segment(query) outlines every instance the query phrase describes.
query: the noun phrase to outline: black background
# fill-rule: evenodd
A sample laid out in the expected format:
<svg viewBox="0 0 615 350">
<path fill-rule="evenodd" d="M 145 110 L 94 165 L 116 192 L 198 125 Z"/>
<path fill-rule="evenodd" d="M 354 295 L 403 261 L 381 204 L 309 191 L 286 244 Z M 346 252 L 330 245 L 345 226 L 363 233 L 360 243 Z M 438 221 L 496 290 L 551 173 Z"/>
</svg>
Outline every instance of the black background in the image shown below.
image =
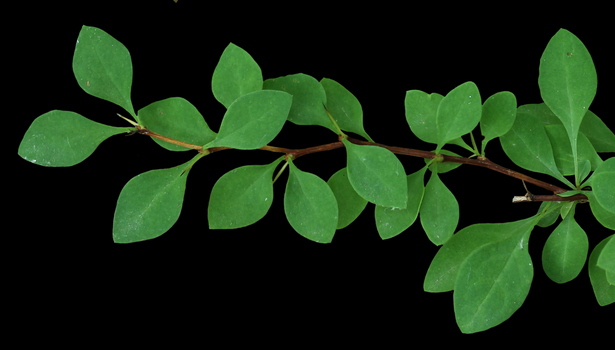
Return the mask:
<svg viewBox="0 0 615 350">
<path fill-rule="evenodd" d="M 547 340 L 557 335 L 597 335 L 613 327 L 613 305 L 602 308 L 596 302 L 585 267 L 576 279 L 561 286 L 547 279 L 540 260 L 543 243 L 552 229 L 534 229 L 529 246 L 535 268 L 533 284 L 525 303 L 508 321 L 484 333 L 462 336 L 454 320 L 452 293 L 433 294 L 422 291 L 423 277 L 438 248 L 427 239 L 418 220 L 409 230 L 385 242 L 377 235 L 371 203 L 355 223 L 338 232 L 330 245 L 310 242 L 292 230 L 282 211 L 286 172 L 275 184 L 274 202 L 266 217 L 250 227 L 234 230 L 208 230 L 206 213 L 210 189 L 220 176 L 237 166 L 270 163 L 279 155 L 262 151 L 223 151 L 204 158 L 190 171 L 182 214 L 172 229 L 155 240 L 125 245 L 113 243 L 111 233 L 116 200 L 126 181 L 145 171 L 175 166 L 190 159 L 194 152 L 168 152 L 144 136 L 115 136 L 106 141 L 85 161 L 70 168 L 44 168 L 24 161 L 17 154 L 18 143 L 33 119 L 53 109 L 72 110 L 95 121 L 116 126 L 127 126 L 114 114 L 124 110 L 87 94 L 76 84 L 71 65 L 75 42 L 82 25 L 100 27 L 129 49 L 133 64 L 132 100 L 135 111 L 155 101 L 176 96 L 185 98 L 197 107 L 213 130 L 217 131 L 225 109 L 211 94 L 211 74 L 229 41 L 245 49 L 259 63 L 265 79 L 298 73 L 334 79 L 351 91 L 363 105 L 365 129 L 375 141 L 390 145 L 428 150 L 432 147 L 413 137 L 404 118 L 404 92 L 413 89 L 444 94 L 469 79 L 478 85 L 483 99 L 499 91 L 513 91 L 519 105 L 542 102 L 537 83 L 539 59 L 550 38 L 563 26 L 579 37 L 593 56 L 600 83 L 591 109 L 613 129 L 612 114 L 612 27 L 596 18 L 604 11 L 595 8 L 592 15 L 574 10 L 562 14 L 552 11 L 513 11 L 503 6 L 488 8 L 440 5 L 416 6 L 301 4 L 206 4 L 200 1 L 170 1 L 126 2 L 30 2 L 5 14 L 7 20 L 18 17 L 6 31 L 10 105 L 17 108 L 3 117 L 10 121 L 12 138 L 5 159 L 11 159 L 9 189 L 10 209 L 4 235 L 18 242 L 5 245 L 11 287 L 29 317 L 19 314 L 13 325 L 50 329 L 61 316 L 71 319 L 65 328 L 81 334 L 103 330 L 108 336 L 134 334 L 146 340 L 171 335 L 180 328 L 186 339 L 196 336 L 204 343 L 220 337 L 235 341 L 299 344 L 374 339 L 412 345 L 427 339 L 436 343 L 455 338 L 470 342 L 493 336 L 520 342 L 532 335 Z M 526 194 L 520 181 L 480 168 L 464 166 L 440 177 L 457 197 L 461 208 L 459 228 L 478 222 L 504 222 L 522 219 L 536 212 L 537 204 L 511 204 L 512 196 Z M 336 141 L 336 136 L 324 128 L 287 125 L 271 145 L 297 149 Z M 296 166 L 326 179 L 345 165 L 345 151 L 341 149 L 298 158 Z M 577 209 L 578 220 L 588 233 L 590 249 L 612 232 L 597 225 L 585 204 Z M 487 156 L 499 165 L 520 170 L 506 158 L 496 140 L 487 146 Z M 402 157 L 407 174 L 419 170 L 424 160 Z M 530 188 L 536 194 L 549 194 L 538 188 Z"/>
</svg>

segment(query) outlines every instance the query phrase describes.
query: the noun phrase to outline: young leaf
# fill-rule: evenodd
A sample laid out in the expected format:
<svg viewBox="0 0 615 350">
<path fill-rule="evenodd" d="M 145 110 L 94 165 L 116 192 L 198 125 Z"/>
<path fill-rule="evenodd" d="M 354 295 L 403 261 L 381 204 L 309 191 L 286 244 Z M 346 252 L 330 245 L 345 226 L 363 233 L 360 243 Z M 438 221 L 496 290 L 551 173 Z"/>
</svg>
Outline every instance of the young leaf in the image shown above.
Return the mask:
<svg viewBox="0 0 615 350">
<path fill-rule="evenodd" d="M 424 282 L 424 290 L 428 292 L 442 292 L 453 291 L 460 266 L 471 253 L 484 245 L 502 240 L 512 236 L 530 232 L 536 223 L 536 217 L 534 216 L 529 218 L 507 223 L 498 223 L 476 224 L 466 227 L 459 231 L 448 240 L 438 251 L 431 263 L 427 272 Z"/>
<path fill-rule="evenodd" d="M 459 268 L 453 293 L 454 307 L 457 324 L 463 333 L 473 333 L 483 331 L 504 322 L 522 305 L 529 291 L 533 277 L 533 270 L 532 263 L 528 250 L 528 242 L 531 230 L 521 230 L 505 239 L 481 246 L 470 254 L 463 262 Z"/>
<path fill-rule="evenodd" d="M 484 103 L 482 109 L 482 116 L 480 120 L 480 125 L 481 133 L 484 137 L 481 147 L 481 154 L 485 155 L 485 149 L 488 142 L 493 139 L 501 136 L 507 133 L 513 125 L 516 116 L 517 108 L 517 104 L 515 95 L 507 91 L 499 92 L 489 97 Z"/>
<path fill-rule="evenodd" d="M 169 230 L 177 220 L 181 211 L 188 172 L 193 163 L 200 158 L 200 154 L 188 162 L 172 168 L 152 170 L 133 177 L 124 187 L 119 196 L 115 212 L 113 224 L 113 238 L 115 243 L 130 243 L 155 238 Z"/>
<path fill-rule="evenodd" d="M 288 221 L 295 230 L 301 235 L 310 240 L 320 243 L 331 243 L 336 230 L 338 218 L 338 207 L 335 196 L 326 182 L 317 176 L 300 170 L 293 163 L 289 158 L 290 171 L 284 198 L 284 209 Z"/>
<path fill-rule="evenodd" d="M 509 132 L 499 138 L 503 149 L 509 158 L 517 165 L 525 169 L 550 175 L 554 177 L 573 188 L 575 187 L 559 172 L 553 157 L 553 153 L 549 139 L 542 124 L 535 118 L 528 114 L 524 113 L 518 112 L 513 126 Z"/>
<path fill-rule="evenodd" d="M 570 212 L 562 221 L 550 235 L 543 248 L 542 257 L 543 268 L 545 272 L 550 279 L 557 283 L 565 283 L 572 280 L 577 277 L 584 265 L 588 255 L 589 244 L 587 236 L 585 232 L 574 219 L 574 212 Z"/>
<path fill-rule="evenodd" d="M 280 157 L 271 164 L 261 165 L 243 166 L 228 172 L 218 179 L 212 190 L 208 207 L 209 229 L 231 229 L 243 227 L 253 224 L 266 215 L 273 201 L 273 187 L 272 176 L 276 167 L 284 158 Z"/>
<path fill-rule="evenodd" d="M 588 262 L 588 271 L 592 287 L 599 305 L 604 306 L 615 302 L 615 285 L 609 282 L 607 278 L 607 271 L 598 266 L 598 262 L 602 255 L 607 244 L 614 241 L 615 234 L 603 239 L 596 247 L 595 247 L 590 255 Z"/>
<path fill-rule="evenodd" d="M 230 43 L 223 52 L 212 76 L 212 91 L 215 98 L 227 108 L 238 98 L 252 92 L 261 90 L 263 86 L 263 81 L 261 69 L 252 57 L 246 51 L 232 43 Z"/>
<path fill-rule="evenodd" d="M 427 167 L 424 167 L 420 170 L 407 176 L 408 200 L 407 208 L 392 208 L 376 205 L 375 210 L 375 217 L 377 229 L 379 234 L 382 239 L 386 239 L 394 237 L 407 229 L 414 223 L 418 215 L 424 193 L 424 177 Z"/>
<path fill-rule="evenodd" d="M 344 167 L 331 176 L 327 183 L 330 187 L 337 201 L 339 214 L 338 219 L 337 229 L 341 229 L 352 223 L 361 213 L 367 205 L 367 200 L 358 195 L 348 180 L 347 169 Z"/>
<path fill-rule="evenodd" d="M 324 107 L 327 103 L 327 97 L 323 85 L 314 78 L 308 75 L 299 73 L 278 78 L 265 80 L 263 84 L 263 89 L 276 90 L 287 92 L 293 96 L 292 106 L 288 116 L 288 120 L 298 125 L 319 125 L 328 128 L 337 134 L 335 127 L 331 121 Z"/>
<path fill-rule="evenodd" d="M 352 132 L 362 136 L 372 143 L 373 141 L 365 131 L 363 124 L 363 114 L 361 105 L 356 97 L 339 83 L 331 79 L 323 78 L 320 82 L 325 90 L 327 103 L 326 104 L 327 108 L 340 128 L 345 131 Z"/>
<path fill-rule="evenodd" d="M 423 199 L 421 204 L 420 215 L 421 224 L 430 241 L 436 245 L 442 245 L 451 238 L 457 226 L 459 219 L 459 206 L 455 197 L 440 179 L 437 172 L 432 172 L 429 180 L 426 186 Z"/>
<path fill-rule="evenodd" d="M 361 145 L 356 145 L 344 139 L 342 139 L 347 151 L 347 165 L 348 179 L 357 193 L 368 201 L 385 207 L 406 208 L 407 204 L 407 185 L 406 174 L 403 166 L 397 157 L 387 149 L 375 146 Z"/>
<path fill-rule="evenodd" d="M 481 118 L 482 104 L 481 98 L 477 86 L 472 82 L 467 82 L 458 86 L 452 90 L 443 98 L 438 107 L 436 116 L 437 138 L 437 142 L 436 153 L 448 142 L 471 132 L 478 124 Z"/>
<path fill-rule="evenodd" d="M 416 90 L 411 90 L 406 92 L 405 103 L 405 113 L 407 122 L 412 132 L 420 139 L 425 142 L 436 144 L 438 143 L 438 134 L 436 115 L 438 107 L 444 97 L 436 93 L 428 94 L 422 91 Z"/>
<path fill-rule="evenodd" d="M 130 97 L 132 80 L 132 64 L 130 55 L 125 46 L 101 29 L 93 27 L 83 26 L 78 36 L 73 59 L 73 70 L 79 86 L 88 94 L 114 103 L 125 109 L 131 115 L 136 118 Z"/>
<path fill-rule="evenodd" d="M 230 147 L 244 150 L 261 148 L 273 140 L 281 130 L 287 118 L 292 102 L 292 95 L 278 91 L 264 90 L 250 93 L 242 96 L 235 100 L 229 107 L 223 118 L 218 135 L 214 141 L 206 145 L 205 148 L 214 147 Z"/>
<path fill-rule="evenodd" d="M 211 130 L 201 114 L 191 103 L 184 99 L 179 97 L 165 99 L 152 103 L 138 111 L 138 116 L 141 123 L 150 130 L 173 139 L 196 145 L 203 145 L 213 141 L 216 137 L 216 133 Z M 163 141 L 156 138 L 151 138 L 164 148 L 174 151 L 185 151 L 191 149 Z"/>
<path fill-rule="evenodd" d="M 539 70 L 539 85 L 542 98 L 546 104 L 561 121 L 568 134 L 574 158 L 574 163 L 577 164 L 577 137 L 581 123 L 596 93 L 597 83 L 596 71 L 591 57 L 585 46 L 575 35 L 564 29 L 560 29 L 549 42 L 541 58 Z M 578 177 L 578 171 L 575 171 L 574 175 Z"/>
<path fill-rule="evenodd" d="M 114 127 L 94 122 L 74 112 L 55 110 L 44 114 L 35 119 L 26 132 L 18 148 L 18 154 L 23 158 L 35 164 L 52 167 L 60 167 L 71 166 L 79 163 L 91 155 L 101 142 L 114 135 L 128 132 L 133 128 L 127 127 Z"/>
</svg>

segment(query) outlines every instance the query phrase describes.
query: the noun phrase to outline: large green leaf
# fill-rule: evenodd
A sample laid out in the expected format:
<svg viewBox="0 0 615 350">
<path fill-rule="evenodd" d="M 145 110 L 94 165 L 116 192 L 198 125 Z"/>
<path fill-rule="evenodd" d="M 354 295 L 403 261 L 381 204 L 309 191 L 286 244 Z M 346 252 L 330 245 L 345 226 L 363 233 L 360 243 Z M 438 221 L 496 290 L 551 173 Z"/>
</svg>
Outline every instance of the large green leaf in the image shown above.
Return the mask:
<svg viewBox="0 0 615 350">
<path fill-rule="evenodd" d="M 483 245 L 471 253 L 459 267 L 455 284 L 453 297 L 456 320 L 460 330 L 464 333 L 473 333 L 483 331 L 504 322 L 522 305 L 529 291 L 533 277 L 533 268 L 531 258 L 528 251 L 528 243 L 531 230 L 519 230 L 509 237 L 498 241 Z"/>
<path fill-rule="evenodd" d="M 124 45 L 99 28 L 83 26 L 78 36 L 73 59 L 73 70 L 79 86 L 88 94 L 111 102 L 120 106 L 136 118 L 130 97 L 132 80 L 132 64 L 130 54 Z"/>
<path fill-rule="evenodd" d="M 155 238 L 169 230 L 177 220 L 181 211 L 186 184 L 187 176 L 191 167 L 202 155 L 198 154 L 191 161 L 172 168 L 152 170 L 136 176 L 125 185 L 119 196 L 115 212 L 113 224 L 113 238 L 116 243 L 130 243 Z"/>
<path fill-rule="evenodd" d="M 436 117 L 438 107 L 444 96 L 436 93 L 428 94 L 422 91 L 416 90 L 411 90 L 406 92 L 405 103 L 405 113 L 407 122 L 412 132 L 420 139 L 425 142 L 437 144 L 438 140 Z"/>
<path fill-rule="evenodd" d="M 564 283 L 572 280 L 578 276 L 582 269 L 586 261 L 589 248 L 589 244 L 587 236 L 585 232 L 574 219 L 574 213 L 570 212 L 562 221 L 549 236 L 543 248 L 542 257 L 543 268 L 545 272 L 550 279 L 557 283 Z"/>
<path fill-rule="evenodd" d="M 501 136 L 507 133 L 512 126 L 515 120 L 517 109 L 517 104 L 515 96 L 511 92 L 505 91 L 503 92 L 499 92 L 487 98 L 482 107 L 482 115 L 480 121 L 480 125 L 481 133 L 484 137 L 481 147 L 481 154 L 485 155 L 485 149 L 488 142 L 493 139 Z"/>
<path fill-rule="evenodd" d="M 394 237 L 407 229 L 414 223 L 418 215 L 425 189 L 424 184 L 424 177 L 427 167 L 424 167 L 420 170 L 407 176 L 408 200 L 407 208 L 393 208 L 376 205 L 375 210 L 375 217 L 377 229 L 379 234 L 382 239 L 386 239 Z"/>
<path fill-rule="evenodd" d="M 212 76 L 212 91 L 215 98 L 227 108 L 238 98 L 248 93 L 261 90 L 263 86 L 263 79 L 261 69 L 252 57 L 246 51 L 232 43 L 230 43 L 223 52 Z"/>
<path fill-rule="evenodd" d="M 525 169 L 550 175 L 554 177 L 573 188 L 575 187 L 560 173 L 555 162 L 550 141 L 542 124 L 538 119 L 529 114 L 518 112 L 513 126 L 509 132 L 499 138 L 503 149 L 509 158 L 517 165 Z"/>
<path fill-rule="evenodd" d="M 363 124 L 363 114 L 361 105 L 356 97 L 349 91 L 339 83 L 331 79 L 323 78 L 320 82 L 325 90 L 326 94 L 326 106 L 338 125 L 342 130 L 355 133 L 362 136 L 372 143 L 373 141 L 365 131 Z"/>
<path fill-rule="evenodd" d="M 598 267 L 598 262 L 602 256 L 604 249 L 608 243 L 614 241 L 615 235 L 611 235 L 600 242 L 593 250 L 588 260 L 588 272 L 593 290 L 599 305 L 604 306 L 615 302 L 615 284 L 610 283 L 606 276 L 608 272 L 599 266 Z"/>
<path fill-rule="evenodd" d="M 497 223 L 475 224 L 464 228 L 451 237 L 438 251 L 431 263 L 427 272 L 424 282 L 424 290 L 428 292 L 446 292 L 454 289 L 459 269 L 461 265 L 471 253 L 484 245 L 502 240 L 506 238 L 531 231 L 536 221 L 536 216 L 517 221 L 505 223 Z"/>
<path fill-rule="evenodd" d="M 299 73 L 278 78 L 265 80 L 263 84 L 263 89 L 278 90 L 290 93 L 293 97 L 292 106 L 288 118 L 289 121 L 299 125 L 319 125 L 327 128 L 338 134 L 326 111 L 325 107 L 327 104 L 327 96 L 322 84 L 314 78 L 305 74 Z"/>
<path fill-rule="evenodd" d="M 287 118 L 292 102 L 292 96 L 285 92 L 266 90 L 254 92 L 241 96 L 230 105 L 222 121 L 219 132 L 215 140 L 204 146 L 204 148 L 217 147 L 230 147 L 244 150 L 261 148 L 273 140 L 281 130 Z"/>
<path fill-rule="evenodd" d="M 348 179 L 357 193 L 368 201 L 385 207 L 406 208 L 407 204 L 407 185 L 406 174 L 403 166 L 397 157 L 390 151 L 381 147 L 365 145 L 356 145 L 344 139 L 343 142 L 347 151 L 347 165 Z"/>
<path fill-rule="evenodd" d="M 289 158 L 290 170 L 284 198 L 284 209 L 288 221 L 295 230 L 301 235 L 315 242 L 322 243 L 331 243 L 336 230 L 338 219 L 338 207 L 335 196 L 326 182 L 317 176 L 300 170 L 293 163 Z"/>
<path fill-rule="evenodd" d="M 365 208 L 368 202 L 355 191 L 348 179 L 347 169 L 344 167 L 331 176 L 327 182 L 336 198 L 338 205 L 338 209 L 339 213 L 337 229 L 341 229 L 352 223 L 361 213 Z"/>
<path fill-rule="evenodd" d="M 459 219 L 459 205 L 454 195 L 444 184 L 440 179 L 437 172 L 432 172 L 429 180 L 425 188 L 424 196 L 421 204 L 420 213 L 421 224 L 424 230 L 431 242 L 437 245 L 442 245 L 451 238 L 457 226 Z"/>
<path fill-rule="evenodd" d="M 472 82 L 467 82 L 458 86 L 452 90 L 443 98 L 438 107 L 436 116 L 437 136 L 437 141 L 436 154 L 447 143 L 462 136 L 471 132 L 478 124 L 481 118 L 482 106 L 482 101 L 477 86 Z"/>
<path fill-rule="evenodd" d="M 203 145 L 213 141 L 216 137 L 216 133 L 211 130 L 201 114 L 191 103 L 184 99 L 179 97 L 174 97 L 155 102 L 139 110 L 138 115 L 139 119 L 143 126 L 157 133 L 176 140 L 196 145 Z M 156 138 L 151 138 L 164 148 L 174 151 L 185 151 L 191 149 L 163 141 Z"/>
<path fill-rule="evenodd" d="M 71 166 L 79 163 L 91 155 L 101 142 L 114 135 L 128 132 L 133 128 L 125 127 L 114 127 L 94 122 L 74 112 L 55 110 L 44 114 L 35 119 L 26 132 L 18 148 L 18 154 L 23 158 L 35 164 L 52 167 L 58 167 Z"/>
<path fill-rule="evenodd" d="M 208 207 L 209 229 L 231 229 L 243 227 L 253 224 L 266 215 L 273 201 L 273 187 L 272 176 L 276 167 L 284 158 L 280 157 L 271 164 L 246 166 L 237 168 L 228 172 L 218 179 L 212 190 Z"/>
<path fill-rule="evenodd" d="M 565 29 L 560 29 L 550 40 L 541 58 L 539 70 L 539 85 L 542 98 L 546 104 L 561 121 L 568 134 L 574 157 L 575 165 L 577 162 L 577 137 L 582 120 L 595 96 L 597 87 L 597 75 L 592 59 L 587 49 L 577 37 Z M 575 175 L 579 174 L 575 170 Z"/>
</svg>

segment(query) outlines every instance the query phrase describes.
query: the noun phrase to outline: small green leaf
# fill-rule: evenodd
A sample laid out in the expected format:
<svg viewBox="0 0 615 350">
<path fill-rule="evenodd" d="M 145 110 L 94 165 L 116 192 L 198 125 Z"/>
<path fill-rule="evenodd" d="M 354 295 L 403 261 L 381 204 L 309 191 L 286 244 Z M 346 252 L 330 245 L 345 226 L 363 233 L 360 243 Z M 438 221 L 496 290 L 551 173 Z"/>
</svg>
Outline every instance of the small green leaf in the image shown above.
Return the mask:
<svg viewBox="0 0 615 350">
<path fill-rule="evenodd" d="M 338 219 L 338 207 L 335 196 L 326 182 L 317 176 L 300 170 L 293 163 L 289 158 L 290 171 L 285 193 L 284 202 L 284 209 L 288 221 L 295 230 L 301 235 L 310 240 L 320 243 L 331 243 L 336 230 Z"/>
<path fill-rule="evenodd" d="M 615 273 L 615 240 L 611 239 L 604 247 L 597 261 L 597 266 L 603 269 L 609 273 Z"/>
<path fill-rule="evenodd" d="M 211 130 L 201 114 L 191 103 L 184 99 L 179 97 L 165 99 L 152 103 L 138 111 L 138 117 L 143 126 L 157 133 L 176 140 L 196 145 L 203 145 L 213 141 L 216 137 L 216 133 Z M 191 149 L 163 141 L 156 138 L 151 138 L 164 148 L 174 151 L 185 151 Z"/>
<path fill-rule="evenodd" d="M 481 154 L 485 155 L 485 149 L 488 142 L 493 139 L 501 136 L 507 133 L 511 128 L 515 120 L 517 109 L 517 102 L 514 94 L 505 90 L 504 92 L 499 92 L 489 97 L 484 103 L 482 109 L 482 116 L 480 120 L 480 125 L 481 133 L 484 137 L 482 144 Z"/>
<path fill-rule="evenodd" d="M 214 147 L 230 147 L 244 150 L 261 148 L 273 140 L 281 130 L 287 118 L 292 102 L 292 95 L 278 91 L 264 90 L 250 93 L 242 96 L 235 100 L 229 107 L 223 118 L 218 135 L 214 141 L 206 145 L 205 148 Z"/>
<path fill-rule="evenodd" d="M 308 75 L 299 73 L 278 78 L 265 80 L 263 84 L 263 89 L 285 91 L 293 96 L 292 106 L 288 118 L 289 121 L 298 125 L 319 125 L 328 128 L 337 134 L 335 127 L 331 121 L 324 107 L 327 103 L 327 98 L 326 93 L 322 84 L 314 78 Z"/>
<path fill-rule="evenodd" d="M 478 124 L 480 120 L 482 111 L 482 101 L 477 86 L 472 82 L 466 82 L 453 89 L 443 98 L 438 107 L 436 116 L 437 136 L 437 143 L 436 154 L 448 142 L 471 132 Z"/>
<path fill-rule="evenodd" d="M 595 196 L 593 191 L 586 191 L 585 194 L 588 197 L 590 205 L 590 208 L 594 216 L 599 223 L 605 227 L 615 231 L 615 213 L 607 210 L 601 206 Z"/>
<path fill-rule="evenodd" d="M 588 181 L 599 204 L 606 210 L 612 213 L 615 213 L 615 157 L 612 157 L 603 162 L 592 175 Z"/>
<path fill-rule="evenodd" d="M 604 306 L 611 304 L 615 302 L 615 286 L 608 281 L 607 276 L 607 271 L 598 266 L 598 262 L 602 256 L 604 249 L 608 243 L 613 242 L 615 235 L 611 235 L 603 240 L 595 247 L 590 255 L 588 262 L 588 271 L 592 287 L 599 305 Z"/>
<path fill-rule="evenodd" d="M 420 215 L 421 224 L 430 241 L 436 245 L 442 245 L 452 236 L 457 226 L 459 219 L 459 206 L 455 197 L 440 179 L 437 172 L 432 172 L 429 180 L 426 186 L 423 199 L 421 204 Z"/>
<path fill-rule="evenodd" d="M 357 193 L 368 201 L 385 207 L 406 208 L 407 202 L 407 185 L 406 174 L 403 166 L 397 157 L 390 151 L 382 147 L 363 145 L 356 145 L 344 139 L 343 142 L 347 151 L 347 165 L 348 179 Z"/>
<path fill-rule="evenodd" d="M 522 305 L 529 292 L 533 276 L 533 266 L 528 250 L 530 231 L 521 230 L 505 239 L 484 245 L 473 251 L 463 262 L 459 268 L 455 284 L 453 297 L 456 320 L 460 330 L 464 333 L 473 333 L 483 331 L 504 322 Z"/>
<path fill-rule="evenodd" d="M 326 94 L 327 108 L 340 128 L 345 131 L 355 133 L 362 136 L 372 143 L 373 141 L 365 131 L 363 124 L 363 113 L 361 105 L 356 97 L 349 91 L 339 83 L 331 79 L 323 78 L 320 82 L 325 90 Z"/>
<path fill-rule="evenodd" d="M 556 209 L 561 209 L 564 204 L 564 202 L 542 202 L 537 212 L 541 213 L 549 203 L 551 204 L 547 213 L 538 221 L 537 225 L 541 227 L 546 227 L 550 226 L 555 223 L 558 218 L 560 214 L 560 210 Z"/>
<path fill-rule="evenodd" d="M 543 268 L 548 277 L 556 283 L 565 283 L 576 278 L 581 271 L 587 258 L 589 246 L 588 238 L 585 232 L 574 219 L 574 213 L 570 212 L 562 221 L 549 236 L 543 248 L 542 257 Z"/>
<path fill-rule="evenodd" d="M 273 185 L 272 178 L 274 170 L 283 158 L 283 156 L 270 164 L 246 166 L 237 168 L 228 172 L 218 179 L 212 190 L 208 207 L 209 229 L 231 229 L 243 227 L 253 224 L 266 215 L 273 201 Z"/>
<path fill-rule="evenodd" d="M 422 91 L 416 90 L 411 90 L 406 92 L 405 103 L 405 113 L 407 122 L 412 132 L 420 139 L 424 142 L 438 144 L 438 133 L 436 116 L 438 107 L 444 96 L 436 93 L 428 94 Z"/>
<path fill-rule="evenodd" d="M 379 234 L 382 239 L 389 239 L 399 234 L 409 228 L 415 221 L 418 215 L 424 193 L 424 175 L 427 168 L 425 167 L 420 170 L 407 176 L 408 200 L 408 204 L 406 208 L 392 208 L 376 205 L 375 210 L 375 217 L 377 229 Z"/>
<path fill-rule="evenodd" d="M 225 49 L 221 56 L 212 76 L 212 91 L 215 98 L 227 108 L 238 98 L 252 92 L 261 90 L 263 87 L 263 79 L 261 69 L 252 57 L 246 51 L 232 43 L 230 43 Z"/>
<path fill-rule="evenodd" d="M 79 86 L 88 94 L 111 102 L 123 108 L 136 118 L 130 97 L 132 80 L 132 64 L 130 55 L 125 46 L 101 29 L 93 27 L 83 26 L 78 36 L 73 59 L 73 70 Z"/>
<path fill-rule="evenodd" d="M 339 215 L 337 229 L 341 229 L 352 223 L 361 213 L 367 205 L 367 201 L 356 192 L 348 180 L 347 169 L 344 167 L 331 176 L 327 183 L 330 187 L 337 200 Z"/>
<path fill-rule="evenodd" d="M 187 176 L 191 167 L 202 155 L 198 154 L 191 161 L 172 168 L 152 170 L 136 176 L 125 185 L 119 196 L 115 212 L 113 224 L 113 238 L 115 243 L 130 243 L 155 238 L 169 230 L 177 220 L 181 211 L 186 184 Z"/>
<path fill-rule="evenodd" d="M 129 132 L 133 128 L 125 127 L 114 127 L 94 122 L 74 112 L 55 110 L 44 114 L 35 119 L 26 132 L 18 148 L 18 154 L 23 158 L 35 164 L 52 167 L 60 167 L 71 166 L 81 162 L 91 155 L 101 142 L 114 135 Z"/>
</svg>

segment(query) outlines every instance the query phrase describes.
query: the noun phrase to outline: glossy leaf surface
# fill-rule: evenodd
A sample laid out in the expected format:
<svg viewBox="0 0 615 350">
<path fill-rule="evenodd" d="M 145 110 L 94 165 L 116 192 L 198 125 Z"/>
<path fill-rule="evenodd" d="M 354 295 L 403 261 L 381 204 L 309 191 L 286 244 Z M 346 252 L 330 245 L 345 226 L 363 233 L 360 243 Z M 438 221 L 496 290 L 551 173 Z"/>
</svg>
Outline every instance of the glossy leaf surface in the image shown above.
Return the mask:
<svg viewBox="0 0 615 350">
<path fill-rule="evenodd" d="M 405 113 L 407 122 L 412 132 L 420 139 L 425 142 L 436 144 L 438 143 L 438 133 L 436 116 L 438 107 L 444 96 L 436 93 L 428 94 L 422 91 L 416 90 L 411 90 L 406 92 L 405 103 Z"/>
<path fill-rule="evenodd" d="M 138 115 L 139 119 L 143 126 L 157 133 L 176 140 L 196 145 L 203 145 L 213 141 L 216 137 L 216 133 L 211 130 L 203 117 L 197 109 L 191 103 L 184 99 L 179 97 L 174 97 L 155 102 L 139 110 Z M 156 138 L 151 138 L 157 143 L 164 148 L 174 151 L 185 151 L 191 149 L 163 141 Z"/>
<path fill-rule="evenodd" d="M 421 224 L 430 241 L 436 245 L 442 245 L 451 238 L 457 226 L 459 219 L 459 205 L 454 195 L 444 184 L 439 177 L 438 172 L 432 172 L 429 180 L 425 188 L 424 196 L 421 204 L 420 213 Z"/>
<path fill-rule="evenodd" d="M 263 79 L 261 70 L 259 66 L 255 61 L 246 51 L 232 43 L 230 43 L 223 52 L 212 76 L 212 91 L 215 98 L 227 108 L 238 98 L 252 92 L 261 90 L 263 86 Z"/>
<path fill-rule="evenodd" d="M 313 174 L 301 171 L 289 159 L 290 170 L 284 198 L 284 208 L 287 219 L 291 226 L 301 235 L 310 240 L 320 243 L 331 243 L 336 230 L 338 218 L 338 208 L 335 196 L 326 182 L 319 177 Z"/>
<path fill-rule="evenodd" d="M 263 218 L 268 211 L 273 201 L 273 187 L 272 176 L 275 169 L 283 158 L 279 158 L 271 164 L 245 166 L 237 168 L 228 172 L 218 179 L 211 192 L 208 208 L 209 229 L 230 229 L 244 227 L 252 224 Z"/>
<path fill-rule="evenodd" d="M 254 92 L 241 96 L 230 105 L 223 119 L 216 139 L 205 147 L 231 147 L 237 149 L 257 149 L 266 145 L 274 139 L 281 130 L 287 118 L 292 102 L 292 95 L 279 91 L 264 90 Z"/>
<path fill-rule="evenodd" d="M 340 84 L 332 79 L 324 78 L 320 81 L 325 91 L 326 95 L 326 106 L 338 125 L 343 131 L 352 132 L 362 136 L 369 141 L 374 142 L 365 131 L 363 124 L 363 113 L 361 105 L 357 98 L 353 94 Z"/>
<path fill-rule="evenodd" d="M 190 168 L 200 155 L 196 155 L 193 160 L 173 168 L 152 170 L 133 177 L 124 187 L 119 196 L 115 212 L 113 224 L 113 238 L 115 243 L 128 243 L 146 240 L 158 237 L 170 229 L 179 217 L 182 207 L 187 177 Z"/>
<path fill-rule="evenodd" d="M 18 148 L 18 154 L 23 158 L 35 164 L 50 167 L 60 167 L 71 166 L 81 162 L 92 154 L 101 142 L 114 135 L 128 132 L 133 128 L 123 127 L 113 127 L 95 122 L 76 113 L 68 111 L 55 110 L 44 114 L 35 119 L 26 132 Z"/>
<path fill-rule="evenodd" d="M 615 235 L 611 235 L 600 242 L 593 250 L 588 260 L 588 271 L 592 287 L 596 298 L 599 305 L 604 306 L 615 302 L 615 285 L 610 283 L 607 277 L 607 271 L 598 266 L 598 262 L 603 252 L 606 245 L 614 240 Z"/>
<path fill-rule="evenodd" d="M 458 86 L 452 90 L 443 98 L 438 107 L 436 116 L 437 138 L 437 144 L 436 153 L 448 142 L 471 132 L 478 124 L 481 118 L 482 104 L 481 98 L 477 86 L 472 82 L 467 82 Z"/>
<path fill-rule="evenodd" d="M 347 169 L 344 167 L 331 176 L 327 182 L 336 198 L 338 205 L 338 212 L 339 210 L 337 229 L 341 229 L 352 223 L 361 213 L 365 208 L 368 202 L 355 191 L 348 179 Z"/>
<path fill-rule="evenodd" d="M 511 92 L 505 91 L 503 92 L 499 92 L 486 99 L 482 108 L 482 115 L 480 121 L 480 125 L 481 133 L 484 137 L 481 147 L 481 154 L 484 155 L 486 146 L 489 141 L 505 134 L 510 130 L 515 120 L 517 109 L 516 97 Z"/>
<path fill-rule="evenodd" d="M 124 45 L 99 28 L 83 26 L 78 36 L 73 59 L 73 70 L 79 86 L 88 94 L 111 102 L 123 108 L 134 117 L 136 117 L 131 101 L 132 65 L 130 54 Z"/>
<path fill-rule="evenodd" d="M 407 202 L 407 185 L 406 174 L 403 166 L 397 157 L 390 151 L 382 147 L 363 145 L 356 145 L 344 139 L 343 142 L 347 151 L 347 165 L 348 179 L 357 193 L 368 201 L 385 207 L 406 208 Z"/>
</svg>

